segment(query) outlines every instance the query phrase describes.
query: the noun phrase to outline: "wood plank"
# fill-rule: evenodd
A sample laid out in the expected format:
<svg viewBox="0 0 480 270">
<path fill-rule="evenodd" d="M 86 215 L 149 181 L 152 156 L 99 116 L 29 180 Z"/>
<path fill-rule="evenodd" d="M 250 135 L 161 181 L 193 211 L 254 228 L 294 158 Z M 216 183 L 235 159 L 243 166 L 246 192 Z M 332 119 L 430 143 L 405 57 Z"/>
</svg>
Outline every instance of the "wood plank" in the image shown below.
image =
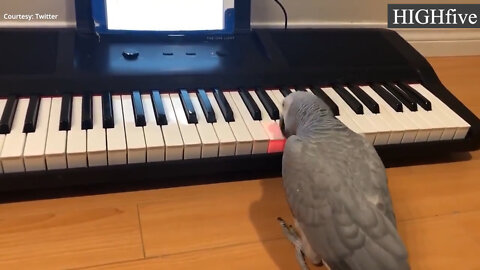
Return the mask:
<svg viewBox="0 0 480 270">
<path fill-rule="evenodd" d="M 109 269 L 130 270 L 138 269 L 149 270 L 175 269 L 175 270 L 198 269 L 207 269 L 214 270 L 233 269 L 298 269 L 298 265 L 295 258 L 293 246 L 285 239 L 251 243 L 210 249 L 184 253 L 150 259 L 138 260 L 138 261 L 107 265 L 90 268 L 92 270 L 105 270 Z M 325 266 L 314 269 L 325 270 Z"/>
<path fill-rule="evenodd" d="M 442 82 L 460 101 L 468 107 L 473 106 L 477 106 L 480 99 L 480 91 L 477 91 L 478 87 L 480 84 L 480 56 L 469 56 L 467 57 L 434 57 L 428 58 L 429 63 L 434 67 L 435 71 Z"/>
<path fill-rule="evenodd" d="M 240 244 L 248 242 L 284 238 L 276 218 L 281 216 L 291 223 L 291 216 L 285 198 L 280 179 L 273 180 L 252 181 L 202 186 L 198 186 L 194 189 L 174 189 L 166 190 L 156 202 L 140 204 L 139 208 L 146 256 L 148 257 L 202 249 Z"/>
<path fill-rule="evenodd" d="M 75 200 L 68 200 L 73 203 L 65 204 L 61 200 L 57 200 L 58 207 L 43 211 L 36 209 L 36 202 L 22 203 L 26 207 L 30 206 L 31 212 L 26 208 L 22 211 L 10 211 L 5 204 L 0 212 L 0 269 L 61 269 L 109 263 L 121 260 L 143 258 L 142 246 L 138 221 L 137 209 L 135 205 L 127 205 L 87 207 L 74 203 Z"/>
<path fill-rule="evenodd" d="M 478 177 L 480 174 L 480 152 L 471 153 L 473 160 L 434 164 L 413 166 L 387 169 L 387 173 L 389 178 L 389 187 L 398 221 L 428 217 L 475 210 L 480 210 L 480 182 Z"/>
<path fill-rule="evenodd" d="M 412 269 L 417 270 L 465 269 L 480 269 L 480 261 L 478 259 L 480 248 L 480 211 L 471 212 L 403 222 L 399 223 L 399 230 L 402 237 L 406 244 Z"/>
</svg>

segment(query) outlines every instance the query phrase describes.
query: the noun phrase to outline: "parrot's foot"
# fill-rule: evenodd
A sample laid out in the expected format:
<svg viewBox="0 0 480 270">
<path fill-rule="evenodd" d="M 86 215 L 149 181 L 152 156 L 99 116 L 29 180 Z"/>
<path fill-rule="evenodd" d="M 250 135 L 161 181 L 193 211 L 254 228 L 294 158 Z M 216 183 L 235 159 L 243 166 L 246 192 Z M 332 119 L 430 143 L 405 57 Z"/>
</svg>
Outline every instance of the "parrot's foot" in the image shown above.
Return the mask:
<svg viewBox="0 0 480 270">
<path fill-rule="evenodd" d="M 304 256 L 302 249 L 302 243 L 300 238 L 295 230 L 292 226 L 287 224 L 282 218 L 278 217 L 277 219 L 279 222 L 282 228 L 282 230 L 284 234 L 290 242 L 294 245 L 295 249 L 296 257 L 299 264 L 301 270 L 308 270 L 308 266 L 306 264 Z"/>
</svg>

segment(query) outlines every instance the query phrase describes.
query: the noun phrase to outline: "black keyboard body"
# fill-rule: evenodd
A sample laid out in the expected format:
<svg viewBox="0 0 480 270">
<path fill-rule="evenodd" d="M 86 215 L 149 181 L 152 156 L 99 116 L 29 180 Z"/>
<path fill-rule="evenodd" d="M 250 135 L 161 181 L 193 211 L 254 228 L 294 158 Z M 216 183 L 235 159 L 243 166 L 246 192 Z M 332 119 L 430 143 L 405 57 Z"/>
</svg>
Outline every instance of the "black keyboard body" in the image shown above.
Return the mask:
<svg viewBox="0 0 480 270">
<path fill-rule="evenodd" d="M 101 37 L 82 36 L 71 30 L 2 30 L 0 34 L 2 58 L 0 69 L 0 96 L 7 96 L 13 93 L 20 96 L 59 96 L 65 93 L 77 94 L 110 92 L 119 93 L 157 89 L 161 92 L 183 89 L 232 89 L 256 87 L 295 87 L 340 84 L 400 81 L 425 84 L 440 99 L 472 126 L 464 140 L 377 146 L 377 151 L 387 166 L 423 155 L 441 155 L 451 152 L 475 150 L 480 147 L 480 120 L 445 88 L 426 59 L 397 34 L 393 31 L 378 29 L 265 30 L 259 29 L 253 31 L 232 36 L 200 38 L 194 37 L 145 37 L 141 36 Z M 281 175 L 281 154 L 258 155 L 176 161 L 92 168 L 58 170 L 0 175 L 0 191 L 4 200 L 19 200 L 30 197 L 96 193 L 219 182 Z M 139 56 L 124 57 L 123 52 L 139 52 Z M 478 91 L 477 86 L 472 86 L 472 91 Z"/>
</svg>

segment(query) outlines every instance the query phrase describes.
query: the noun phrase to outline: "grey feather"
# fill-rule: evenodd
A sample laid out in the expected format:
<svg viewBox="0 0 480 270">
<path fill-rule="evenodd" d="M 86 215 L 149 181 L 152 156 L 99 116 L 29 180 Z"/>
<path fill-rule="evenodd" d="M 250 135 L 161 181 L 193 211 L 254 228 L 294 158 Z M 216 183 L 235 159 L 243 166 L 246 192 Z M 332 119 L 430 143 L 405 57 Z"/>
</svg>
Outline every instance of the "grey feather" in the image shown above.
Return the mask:
<svg viewBox="0 0 480 270">
<path fill-rule="evenodd" d="M 305 236 L 315 256 L 321 256 L 332 270 L 361 270 L 400 270 L 409 269 L 406 249 L 398 234 L 384 166 L 374 148 L 363 137 L 351 131 L 335 118 L 325 104 L 311 94 L 301 93 L 294 93 L 286 97 L 282 119 L 285 133 L 288 138 L 284 150 L 282 175 L 288 203 L 301 231 Z"/>
</svg>

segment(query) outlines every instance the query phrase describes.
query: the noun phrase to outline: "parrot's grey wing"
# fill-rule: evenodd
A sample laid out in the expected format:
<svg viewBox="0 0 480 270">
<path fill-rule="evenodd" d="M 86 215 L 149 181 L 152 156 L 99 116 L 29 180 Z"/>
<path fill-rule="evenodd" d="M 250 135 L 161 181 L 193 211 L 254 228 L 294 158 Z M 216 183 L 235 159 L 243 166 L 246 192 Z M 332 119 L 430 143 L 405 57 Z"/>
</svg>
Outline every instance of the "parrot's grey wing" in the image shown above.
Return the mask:
<svg viewBox="0 0 480 270">
<path fill-rule="evenodd" d="M 348 167 L 350 172 L 355 180 L 353 183 L 357 189 L 361 190 L 366 195 L 368 200 L 377 206 L 378 209 L 385 214 L 396 228 L 396 221 L 390 194 L 388 187 L 388 182 L 385 168 L 373 146 L 361 136 L 354 136 L 349 146 L 351 149 L 349 156 L 349 162 Z"/>
<path fill-rule="evenodd" d="M 287 141 L 284 152 L 282 173 L 285 191 L 291 210 L 299 225 L 299 229 L 305 236 L 311 248 L 329 264 L 332 270 L 351 269 L 387 270 L 408 269 L 407 254 L 395 227 L 377 206 L 367 199 L 362 191 L 352 184 L 355 180 L 348 169 L 343 169 L 349 165 L 349 151 L 340 147 L 333 142 L 311 145 L 292 135 Z M 339 138 L 339 144 L 346 144 Z"/>
</svg>

